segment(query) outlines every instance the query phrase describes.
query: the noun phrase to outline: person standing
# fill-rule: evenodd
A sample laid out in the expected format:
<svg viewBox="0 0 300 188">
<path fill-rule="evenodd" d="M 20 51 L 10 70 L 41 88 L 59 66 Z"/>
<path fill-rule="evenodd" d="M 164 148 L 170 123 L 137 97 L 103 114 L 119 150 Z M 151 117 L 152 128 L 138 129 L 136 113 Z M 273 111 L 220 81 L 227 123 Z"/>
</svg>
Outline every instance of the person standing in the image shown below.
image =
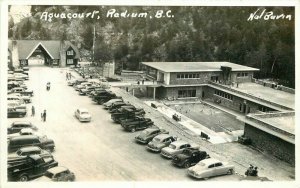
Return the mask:
<svg viewBox="0 0 300 188">
<path fill-rule="evenodd" d="M 44 110 L 43 115 L 43 121 L 46 122 L 46 110 Z"/>
<path fill-rule="evenodd" d="M 69 80 L 69 74 L 70 73 L 66 72 L 66 80 Z"/>
<path fill-rule="evenodd" d="M 31 116 L 35 116 L 35 110 L 34 106 L 32 106 L 31 111 Z"/>
</svg>

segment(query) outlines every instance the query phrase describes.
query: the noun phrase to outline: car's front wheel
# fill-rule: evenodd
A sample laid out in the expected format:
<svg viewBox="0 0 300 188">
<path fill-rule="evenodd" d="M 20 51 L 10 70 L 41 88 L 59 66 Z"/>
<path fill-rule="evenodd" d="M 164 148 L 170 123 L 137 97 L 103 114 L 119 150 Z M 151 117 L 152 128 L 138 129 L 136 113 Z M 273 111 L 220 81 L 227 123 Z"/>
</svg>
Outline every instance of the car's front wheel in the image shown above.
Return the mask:
<svg viewBox="0 0 300 188">
<path fill-rule="evenodd" d="M 184 163 L 184 167 L 187 168 L 191 167 L 190 166 L 190 163 L 188 161 Z"/>
<path fill-rule="evenodd" d="M 19 176 L 19 181 L 21 182 L 25 182 L 29 180 L 28 176 L 25 174 L 23 174 Z"/>
<path fill-rule="evenodd" d="M 233 174 L 233 169 L 229 169 L 227 172 L 228 176 L 229 175 Z"/>
</svg>

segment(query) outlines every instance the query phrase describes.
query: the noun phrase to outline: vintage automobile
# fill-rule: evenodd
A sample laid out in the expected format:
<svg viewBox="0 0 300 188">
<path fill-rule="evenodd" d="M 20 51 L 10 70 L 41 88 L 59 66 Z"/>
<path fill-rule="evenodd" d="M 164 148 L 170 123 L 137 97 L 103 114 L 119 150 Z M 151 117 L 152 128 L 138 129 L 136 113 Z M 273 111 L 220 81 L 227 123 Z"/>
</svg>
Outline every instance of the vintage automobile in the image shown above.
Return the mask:
<svg viewBox="0 0 300 188">
<path fill-rule="evenodd" d="M 27 90 L 21 87 L 14 87 L 16 88 L 13 88 L 7 92 L 10 93 L 20 93 L 22 95 L 31 96 L 35 95 L 34 94 L 32 90 Z"/>
<path fill-rule="evenodd" d="M 91 114 L 87 111 L 89 110 L 82 108 L 80 108 L 76 110 L 75 113 L 75 117 L 81 122 L 90 122 L 91 120 Z"/>
<path fill-rule="evenodd" d="M 45 172 L 44 176 L 41 177 L 34 180 L 35 181 L 47 182 L 51 181 L 58 182 L 68 182 L 75 181 L 75 174 L 68 169 L 68 168 L 62 166 L 58 166 L 49 169 Z"/>
<path fill-rule="evenodd" d="M 69 80 L 67 83 L 68 86 L 73 86 L 76 82 L 76 80 Z"/>
<path fill-rule="evenodd" d="M 148 128 L 144 130 L 138 135 L 135 137 L 135 141 L 141 143 L 146 144 L 150 142 L 154 137 L 160 134 L 168 134 L 169 132 L 163 129 L 160 129 L 155 127 L 152 127 Z"/>
<path fill-rule="evenodd" d="M 154 125 L 154 123 L 150 118 L 138 117 L 133 118 L 135 119 L 125 120 L 121 122 L 121 126 L 127 131 L 134 132 L 137 130 L 141 130 L 145 129 Z"/>
<path fill-rule="evenodd" d="M 160 134 L 156 136 L 147 144 L 147 149 L 148 149 L 155 152 L 160 152 L 162 148 L 167 147 L 173 142 L 177 140 L 177 137 L 172 136 L 168 134 Z"/>
<path fill-rule="evenodd" d="M 32 130 L 37 131 L 38 129 L 37 127 L 30 122 L 26 121 L 16 121 L 12 123 L 7 129 L 8 134 L 17 133 L 21 131 L 21 129 L 27 128 L 31 128 Z"/>
<path fill-rule="evenodd" d="M 84 82 L 80 84 L 76 86 L 75 85 L 75 90 L 77 91 L 81 91 L 79 90 L 82 89 L 86 87 L 86 86 L 90 86 L 93 84 L 88 82 Z"/>
<path fill-rule="evenodd" d="M 110 113 L 117 111 L 115 110 L 123 106 L 127 106 L 130 104 L 123 102 L 115 102 L 114 104 L 113 102 L 113 106 L 112 104 L 109 109 L 108 109 Z"/>
<path fill-rule="evenodd" d="M 48 169 L 54 167 L 58 166 L 58 162 L 54 160 L 55 159 L 51 156 L 30 155 L 26 157 L 26 158 L 12 164 L 8 164 L 7 168 L 8 180 L 11 181 L 20 181 L 24 182 L 36 177 L 42 176 Z"/>
<path fill-rule="evenodd" d="M 209 157 L 205 151 L 201 151 L 197 149 L 189 148 L 186 149 L 185 148 L 181 154 L 174 155 L 172 159 L 172 163 L 177 166 L 187 168 L 196 164 L 200 161 Z"/>
<path fill-rule="evenodd" d="M 104 108 L 108 108 L 107 109 L 115 102 L 123 102 L 123 99 L 121 98 L 114 98 L 116 99 L 111 99 L 108 101 L 104 103 L 103 104 Z"/>
<path fill-rule="evenodd" d="M 54 151 L 55 145 L 53 140 L 51 139 L 39 137 L 35 135 L 23 135 L 21 136 L 17 136 L 10 139 L 9 138 L 8 145 L 8 152 L 13 152 L 23 147 L 30 146 L 37 146 L 43 149 L 51 151 L 51 152 Z"/>
<path fill-rule="evenodd" d="M 18 150 L 14 153 L 8 154 L 7 157 L 8 163 L 13 163 L 17 160 L 23 159 L 30 155 L 50 156 L 52 156 L 52 154 L 48 151 L 44 150 L 37 146 L 26 146 L 28 147 L 23 147 Z"/>
<path fill-rule="evenodd" d="M 111 114 L 111 118 L 114 122 L 118 123 L 122 123 L 120 122 L 127 119 L 133 119 L 137 116 L 143 117 L 145 115 L 145 111 L 141 108 L 136 108 L 133 106 L 122 106 L 122 107 L 116 110 L 117 111 Z"/>
<path fill-rule="evenodd" d="M 184 149 L 189 148 L 193 148 L 197 149 L 200 147 L 197 145 L 192 145 L 187 142 L 182 140 L 177 140 L 179 141 L 176 141 L 172 143 L 167 147 L 163 148 L 161 151 L 161 155 L 167 158 L 171 159 L 174 155 L 182 153 Z"/>
<path fill-rule="evenodd" d="M 9 98 L 17 97 L 18 98 L 26 103 L 31 103 L 32 101 L 30 96 L 24 96 L 19 93 L 12 93 L 7 96 L 9 101 Z"/>
<path fill-rule="evenodd" d="M 40 137 L 41 138 L 45 139 L 48 137 L 45 135 L 41 134 L 38 132 L 34 131 L 30 128 L 24 128 L 22 129 L 18 132 L 17 133 L 9 134 L 7 136 L 8 140 L 12 138 L 17 136 L 28 135 L 35 135 Z"/>
<path fill-rule="evenodd" d="M 234 170 L 234 166 L 227 163 L 224 163 L 216 159 L 210 158 L 209 159 L 205 159 L 196 164 L 195 166 L 188 168 L 187 173 L 191 176 L 198 179 L 202 179 L 211 177 L 216 176 L 228 174 L 233 174 Z"/>
<path fill-rule="evenodd" d="M 7 110 L 7 117 L 10 118 L 21 118 L 25 116 L 26 116 L 27 112 L 22 110 L 17 109 L 13 107 L 8 107 Z"/>
</svg>

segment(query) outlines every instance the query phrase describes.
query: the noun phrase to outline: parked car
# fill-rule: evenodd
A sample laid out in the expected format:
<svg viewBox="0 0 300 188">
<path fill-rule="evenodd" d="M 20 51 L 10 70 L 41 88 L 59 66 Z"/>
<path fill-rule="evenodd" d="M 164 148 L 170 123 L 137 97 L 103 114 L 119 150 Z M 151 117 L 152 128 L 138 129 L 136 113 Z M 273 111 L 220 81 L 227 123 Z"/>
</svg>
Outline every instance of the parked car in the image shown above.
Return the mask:
<svg viewBox="0 0 300 188">
<path fill-rule="evenodd" d="M 176 141 L 172 143 L 167 147 L 163 148 L 161 151 L 161 155 L 167 158 L 171 159 L 174 155 L 179 154 L 181 154 L 182 153 L 184 149 L 189 148 L 194 148 L 198 149 L 200 147 L 197 145 L 193 145 L 193 146 L 187 142 L 182 140 L 177 140 L 179 141 Z"/>
<path fill-rule="evenodd" d="M 43 138 L 46 139 L 47 137 L 48 136 L 44 135 L 32 130 L 31 128 L 24 128 L 19 131 L 19 132 L 11 134 L 8 134 L 7 139 L 8 137 L 8 140 L 14 137 L 25 135 L 35 135 L 41 137 L 39 138 Z"/>
<path fill-rule="evenodd" d="M 169 132 L 163 129 L 160 129 L 155 127 L 152 127 L 148 128 L 144 130 L 138 135 L 135 138 L 136 142 L 142 143 L 145 144 L 149 143 L 154 137 L 160 134 L 168 134 Z"/>
<path fill-rule="evenodd" d="M 82 108 L 80 108 L 76 110 L 75 113 L 75 117 L 81 122 L 90 122 L 91 120 L 91 114 L 87 111 L 89 110 Z"/>
<path fill-rule="evenodd" d="M 103 106 L 106 108 L 108 108 L 115 102 L 123 102 L 123 99 L 121 98 L 114 98 L 116 99 L 111 99 L 108 101 L 104 103 L 103 102 Z"/>
<path fill-rule="evenodd" d="M 73 86 L 76 82 L 76 80 L 69 80 L 67 83 L 68 86 Z"/>
<path fill-rule="evenodd" d="M 53 167 L 58 166 L 58 162 L 55 161 L 53 157 L 36 155 L 31 155 L 24 158 L 26 159 L 21 160 L 17 163 L 12 164 L 8 164 L 7 168 L 8 180 L 11 181 L 24 181 L 24 182 L 36 177 L 42 176 L 48 169 Z"/>
<path fill-rule="evenodd" d="M 173 156 L 172 161 L 173 164 L 178 166 L 181 167 L 190 168 L 188 167 L 193 166 L 196 164 L 200 161 L 209 157 L 205 151 L 201 151 L 197 149 L 191 148 L 187 148 L 186 150 L 185 148 L 181 154 L 177 154 Z"/>
<path fill-rule="evenodd" d="M 26 128 L 31 128 L 33 130 L 37 131 L 38 129 L 37 127 L 30 122 L 26 121 L 16 121 L 12 123 L 7 129 L 8 134 L 17 133 L 21 131 L 21 129 Z"/>
<path fill-rule="evenodd" d="M 24 110 L 19 110 L 15 108 L 11 107 L 8 107 L 7 110 L 7 117 L 10 118 L 21 118 L 25 116 L 26 116 L 27 112 L 22 111 Z"/>
<path fill-rule="evenodd" d="M 20 104 L 27 103 L 31 103 L 32 101 L 30 96 L 24 96 L 19 93 L 12 93 L 8 95 L 7 98 L 9 100 L 16 100 L 21 102 L 19 102 Z"/>
<path fill-rule="evenodd" d="M 135 119 L 125 120 L 121 122 L 121 126 L 127 131 L 134 132 L 137 130 L 141 130 L 145 129 L 154 125 L 153 121 L 150 118 L 138 117 L 133 118 Z"/>
<path fill-rule="evenodd" d="M 128 103 L 122 102 L 114 102 L 116 103 L 112 103 L 114 104 L 110 106 L 109 111 L 111 113 L 115 111 L 117 109 L 123 106 L 130 105 Z"/>
<path fill-rule="evenodd" d="M 47 150 L 54 151 L 55 145 L 53 140 L 51 139 L 45 138 L 41 138 L 35 135 L 22 135 L 24 136 L 19 136 L 11 138 L 8 142 L 8 152 L 13 152 L 23 147 L 30 146 L 37 146 L 43 149 Z"/>
<path fill-rule="evenodd" d="M 233 174 L 234 170 L 234 166 L 227 163 L 224 163 L 216 159 L 211 158 L 209 159 L 205 159 L 201 161 L 194 166 L 189 168 L 188 169 L 187 171 L 189 175 L 195 178 L 200 179 L 207 178 L 215 176 L 223 175 L 228 174 Z"/>
<path fill-rule="evenodd" d="M 172 136 L 167 134 L 160 134 L 156 136 L 147 144 L 147 149 L 148 149 L 155 152 L 160 152 L 162 148 L 167 147 L 173 142 L 177 140 L 177 137 Z"/>
<path fill-rule="evenodd" d="M 124 120 L 129 119 L 133 119 L 138 116 L 141 117 L 143 117 L 145 115 L 145 111 L 141 108 L 136 108 L 133 106 L 123 106 L 121 107 L 111 114 L 111 118 L 114 122 L 119 123 Z"/>
<path fill-rule="evenodd" d="M 43 176 L 39 178 L 35 179 L 35 181 L 48 182 L 52 181 L 57 182 L 66 182 L 75 181 L 75 174 L 72 172 L 67 168 L 62 166 L 55 166 L 57 167 L 53 167 L 47 170 Z"/>
<path fill-rule="evenodd" d="M 48 156 L 52 156 L 52 154 L 48 151 L 44 150 L 37 146 L 26 146 L 28 147 L 23 147 L 19 149 L 14 153 L 9 154 L 7 155 L 8 165 L 9 163 L 13 163 L 17 160 L 24 159 L 28 156 L 33 155 Z"/>
</svg>

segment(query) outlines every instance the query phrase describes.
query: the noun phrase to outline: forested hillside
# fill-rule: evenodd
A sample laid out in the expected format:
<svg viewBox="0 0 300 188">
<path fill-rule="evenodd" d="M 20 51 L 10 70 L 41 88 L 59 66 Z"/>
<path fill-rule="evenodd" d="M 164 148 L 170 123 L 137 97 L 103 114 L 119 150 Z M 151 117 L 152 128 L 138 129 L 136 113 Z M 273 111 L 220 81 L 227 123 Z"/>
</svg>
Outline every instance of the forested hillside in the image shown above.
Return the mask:
<svg viewBox="0 0 300 188">
<path fill-rule="evenodd" d="M 15 25 L 11 17 L 9 21 L 9 39 L 70 40 L 80 48 L 82 58 L 88 60 L 94 59 L 98 62 L 114 61 L 119 65 L 123 64 L 124 68 L 135 70 L 139 69 L 139 62 L 146 61 L 226 61 L 254 67 L 261 69 L 261 74 L 256 77 L 270 77 L 280 79 L 280 83 L 293 88 L 295 84 L 295 53 L 294 8 L 286 7 L 266 7 L 266 11 L 273 11 L 273 15 L 292 14 L 292 20 L 283 19 L 273 20 L 260 19 L 247 22 L 250 14 L 256 11 L 259 7 L 118 7 L 96 6 L 31 6 L 32 16 L 24 19 Z M 105 13 L 114 7 L 117 11 L 139 12 L 147 12 L 152 15 L 158 10 L 170 10 L 174 17 L 156 18 L 108 18 Z M 40 18 L 44 11 L 55 13 L 85 13 L 92 12 L 97 9 L 100 13 L 101 19 L 84 18 L 80 19 L 54 19 L 50 22 Z M 94 27 L 96 32 L 95 47 L 95 56 L 92 55 Z"/>
</svg>

